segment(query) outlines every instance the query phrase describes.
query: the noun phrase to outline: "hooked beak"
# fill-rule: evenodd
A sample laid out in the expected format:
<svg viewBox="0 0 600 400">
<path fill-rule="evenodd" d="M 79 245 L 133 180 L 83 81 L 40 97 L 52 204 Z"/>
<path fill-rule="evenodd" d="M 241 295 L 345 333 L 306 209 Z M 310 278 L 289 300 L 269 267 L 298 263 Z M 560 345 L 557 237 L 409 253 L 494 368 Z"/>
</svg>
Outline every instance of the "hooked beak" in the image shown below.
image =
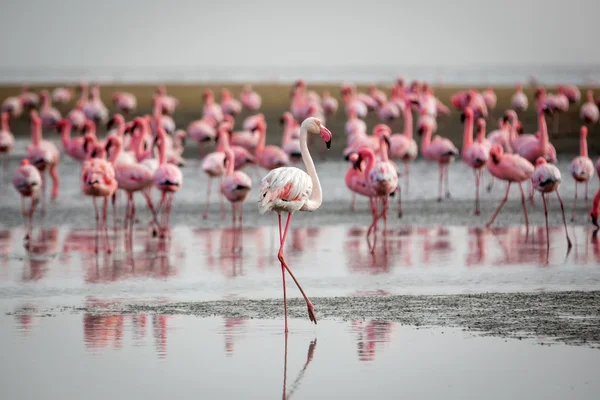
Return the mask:
<svg viewBox="0 0 600 400">
<path fill-rule="evenodd" d="M 524 133 L 524 130 L 522 126 L 521 126 L 517 128 L 517 133 L 522 134 Z"/>
<path fill-rule="evenodd" d="M 358 157 L 354 163 L 353 164 L 354 169 L 358 170 L 359 172 L 361 169 L 362 158 L 359 154 Z"/>
<path fill-rule="evenodd" d="M 598 223 L 597 217 L 593 212 L 591 215 L 592 223 L 597 229 L 600 228 L 599 224 Z"/>
<path fill-rule="evenodd" d="M 504 123 L 508 123 L 510 121 L 510 117 L 508 115 L 504 115 L 502 119 Z"/>
<path fill-rule="evenodd" d="M 321 125 L 320 128 L 320 134 L 321 138 L 325 141 L 327 149 L 330 149 L 332 137 L 332 134 L 325 126 Z"/>
<path fill-rule="evenodd" d="M 390 142 L 390 138 L 387 136 L 383 136 L 383 140 L 384 140 L 388 148 L 391 146 Z"/>
<path fill-rule="evenodd" d="M 463 125 L 464 123 L 466 118 L 466 114 L 463 112 L 462 114 L 461 112 L 460 120 Z"/>
<path fill-rule="evenodd" d="M 423 126 L 419 127 L 417 133 L 420 135 L 418 136 L 422 136 L 424 132 L 424 128 L 422 127 Z"/>
<path fill-rule="evenodd" d="M 115 120 L 114 117 L 112 118 L 108 121 L 106 126 L 107 130 L 110 130 L 113 126 L 115 124 Z"/>
</svg>

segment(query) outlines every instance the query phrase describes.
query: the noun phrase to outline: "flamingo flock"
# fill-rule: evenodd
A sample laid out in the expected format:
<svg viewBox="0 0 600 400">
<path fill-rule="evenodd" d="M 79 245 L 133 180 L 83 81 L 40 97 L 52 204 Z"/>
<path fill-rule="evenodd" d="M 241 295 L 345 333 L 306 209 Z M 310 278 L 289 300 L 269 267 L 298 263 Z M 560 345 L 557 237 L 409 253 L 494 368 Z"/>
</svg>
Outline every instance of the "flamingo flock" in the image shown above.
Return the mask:
<svg viewBox="0 0 600 400">
<path fill-rule="evenodd" d="M 506 181 L 505 194 L 486 226 L 490 228 L 506 202 L 513 182 L 519 186 L 525 223 L 529 224 L 525 191 L 522 184 L 528 182 L 530 201 L 537 191 L 542 197 L 548 233 L 548 195 L 555 192 L 560 204 L 569 248 L 571 244 L 562 200 L 558 190 L 562 180 L 547 124 L 547 118 L 558 128 L 558 117 L 582 100 L 577 87 L 561 85 L 553 95 L 540 87 L 531 102 L 519 83 L 510 100 L 510 109 L 499 112 L 497 95 L 491 87 L 481 91 L 470 89 L 456 93 L 450 99 L 451 107 L 446 106 L 427 83 L 413 82 L 407 86 L 401 76 L 391 87 L 388 93 L 372 85 L 363 93 L 354 84 L 342 83 L 338 99 L 329 91 L 318 94 L 300 79 L 292 86 L 289 108 L 281 117 L 281 128 L 268 124 L 262 109 L 262 97 L 249 85 L 244 85 L 237 99 L 229 88 L 221 88 L 219 102 L 210 88 L 198 94 L 201 101 L 198 116 L 184 130 L 177 127 L 175 116 L 182 104 L 161 85 L 152 96 L 152 113 L 138 115 L 138 101 L 132 93 L 119 91 L 112 95 L 113 114 L 103 102 L 100 85 L 81 83 L 77 89 L 61 88 L 35 93 L 28 87 L 2 102 L 2 123 L 0 133 L 0 154 L 6 162 L 15 145 L 10 122 L 26 114 L 31 125 L 31 142 L 11 182 L 22 197 L 22 212 L 28 237 L 32 229 L 34 209 L 39 201 L 46 210 L 45 194 L 49 176 L 52 182 L 51 199 L 57 201 L 60 183 L 58 168 L 62 154 L 80 165 L 80 183 L 82 194 L 92 198 L 96 223 L 96 251 L 113 252 L 114 244 L 109 233 L 108 208 L 112 205 L 114 229 L 118 229 L 120 193 L 126 194 L 122 229 L 131 237 L 136 220 L 135 193 L 142 194 L 151 217 L 150 225 L 153 236 L 168 239 L 175 196 L 184 188 L 182 168 L 189 167 L 183 156 L 186 139 L 191 139 L 200 148 L 201 170 L 208 178 L 203 219 L 209 219 L 212 181 L 218 180 L 222 219 L 226 216 L 224 201 L 230 202 L 233 232 L 242 231 L 244 206 L 253 188 L 258 188 L 258 213 L 275 212 L 278 218 L 279 238 L 278 260 L 281 265 L 286 333 L 288 329 L 286 275 L 290 276 L 304 297 L 310 321 L 317 322 L 314 307 L 294 275 L 283 252 L 292 217 L 297 211 L 316 212 L 325 197 L 309 147 L 314 153 L 329 149 L 334 135 L 325 125 L 344 111 L 347 118 L 344 127 L 345 145 L 342 155 L 349 162 L 344 182 L 354 197 L 368 197 L 371 221 L 366 232 L 371 252 L 375 252 L 380 220 L 386 237 L 391 196 L 398 196 L 398 218 L 403 216 L 401 196 L 408 193 L 410 166 L 421 153 L 427 164 L 438 165 L 438 203 L 450 198 L 449 169 L 458 158 L 474 171 L 474 215 L 481 215 L 480 201 L 483 179 L 490 179 L 488 192 L 495 180 Z M 588 128 L 599 121 L 598 103 L 589 89 L 578 113 L 583 124 L 580 130 L 580 153 L 568 168 L 576 187 L 571 221 L 575 220 L 578 183 L 584 183 L 587 202 L 589 181 L 600 168 L 600 159 L 594 165 L 588 154 Z M 452 116 L 452 110 L 457 111 L 462 122 L 462 147 L 458 148 L 445 130 L 445 121 Z M 524 134 L 520 116 L 531 106 L 537 113 L 537 132 Z M 590 214 L 592 222 L 597 226 L 600 203 L 600 189 L 595 196 Z M 54 130 L 59 132 L 62 151 L 50 140 L 43 138 Z M 259 168 L 268 172 L 255 186 L 251 177 Z M 280 146 L 269 140 L 278 129 L 282 129 Z M 53 104 L 63 108 L 73 102 L 73 109 L 63 115 Z M 380 122 L 369 130 L 370 114 Z M 497 128 L 485 131 L 499 115 Z M 234 240 L 233 245 L 237 252 L 242 252 L 241 244 Z M 217 144 L 214 152 L 204 152 L 212 144 Z M 98 134 L 106 128 L 105 138 Z M 403 123 L 402 131 L 397 124 L 401 119 Z"/>
</svg>

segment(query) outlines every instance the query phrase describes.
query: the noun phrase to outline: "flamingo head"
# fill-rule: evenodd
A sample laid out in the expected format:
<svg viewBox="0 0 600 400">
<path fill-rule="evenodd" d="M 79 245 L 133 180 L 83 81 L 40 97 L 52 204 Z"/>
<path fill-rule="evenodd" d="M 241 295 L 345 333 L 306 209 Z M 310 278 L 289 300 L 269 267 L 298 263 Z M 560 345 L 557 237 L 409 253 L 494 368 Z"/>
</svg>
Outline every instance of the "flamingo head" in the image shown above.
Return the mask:
<svg viewBox="0 0 600 400">
<path fill-rule="evenodd" d="M 302 128 L 306 129 L 307 132 L 313 134 L 319 134 L 325 142 L 328 150 L 330 147 L 332 138 L 332 134 L 330 130 L 323 125 L 321 121 L 317 118 L 313 117 L 308 117 L 310 118 L 306 118 L 302 124 Z"/>
<path fill-rule="evenodd" d="M 546 93 L 545 88 L 538 88 L 535 93 L 535 99 L 540 100 L 541 98 L 545 97 Z"/>
<path fill-rule="evenodd" d="M 110 130 L 114 125 L 121 126 L 125 124 L 125 120 L 123 116 L 120 114 L 115 114 L 107 123 L 107 129 Z"/>
<path fill-rule="evenodd" d="M 20 164 L 21 166 L 25 166 L 30 164 L 29 160 L 25 158 L 26 159 L 21 160 Z"/>
<path fill-rule="evenodd" d="M 353 168 L 359 171 L 361 170 L 361 164 L 358 153 L 352 152 L 354 153 L 352 153 L 348 155 L 348 159 L 352 164 Z"/>
<path fill-rule="evenodd" d="M 286 111 L 286 113 L 285 111 L 280 119 L 280 124 L 284 125 L 285 124 L 290 124 L 290 122 L 294 120 L 294 118 L 292 114 L 290 112 Z"/>
<path fill-rule="evenodd" d="M 504 153 L 502 146 L 500 144 L 494 143 L 496 144 L 493 144 L 489 152 L 490 158 L 494 163 L 495 164 L 497 164 L 502 160 Z"/>
<path fill-rule="evenodd" d="M 538 157 L 536 161 L 536 166 L 541 166 L 539 165 L 547 164 L 547 160 L 543 157 Z"/>
<path fill-rule="evenodd" d="M 214 94 L 212 90 L 210 89 L 206 89 L 204 92 L 202 97 L 205 102 L 209 100 L 210 99 L 211 101 L 214 97 Z"/>
<path fill-rule="evenodd" d="M 588 133 L 588 128 L 586 126 L 582 126 L 580 129 L 580 135 L 583 137 L 587 137 Z"/>
<path fill-rule="evenodd" d="M 477 121 L 478 133 L 481 134 L 481 133 L 485 134 L 486 126 L 486 122 L 484 118 L 478 118 Z"/>
<path fill-rule="evenodd" d="M 474 113 L 472 109 L 472 108 L 467 106 L 467 108 L 466 106 L 461 114 L 461 123 L 464 123 L 466 119 L 473 119 L 474 117 Z"/>
<path fill-rule="evenodd" d="M 70 129 L 72 125 L 70 120 L 65 118 L 63 119 L 62 119 L 56 123 L 56 129 L 58 132 L 62 132 L 67 126 Z"/>
</svg>

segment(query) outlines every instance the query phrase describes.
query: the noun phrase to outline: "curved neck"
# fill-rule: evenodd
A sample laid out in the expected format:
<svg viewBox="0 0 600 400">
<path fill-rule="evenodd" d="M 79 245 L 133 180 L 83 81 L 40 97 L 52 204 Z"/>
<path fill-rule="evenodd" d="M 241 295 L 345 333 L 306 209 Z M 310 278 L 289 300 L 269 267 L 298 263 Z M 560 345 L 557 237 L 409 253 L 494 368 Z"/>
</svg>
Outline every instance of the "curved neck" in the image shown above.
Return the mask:
<svg viewBox="0 0 600 400">
<path fill-rule="evenodd" d="M 33 122 L 32 125 L 32 144 L 37 147 L 40 143 L 42 139 L 42 134 L 41 123 L 37 122 Z"/>
<path fill-rule="evenodd" d="M 159 164 L 162 165 L 166 164 L 166 134 L 163 132 L 159 131 L 159 160 Z"/>
<path fill-rule="evenodd" d="M 62 128 L 61 134 L 61 138 L 63 146 L 63 147 L 67 147 L 70 141 L 71 128 L 70 124 L 65 124 Z"/>
<path fill-rule="evenodd" d="M 548 134 L 547 127 L 544 114 L 543 112 L 540 112 L 538 116 L 538 120 L 540 136 L 540 141 L 543 153 L 543 154 L 547 154 L 549 143 L 549 139 Z"/>
<path fill-rule="evenodd" d="M 405 121 L 404 126 L 404 134 L 408 139 L 412 139 L 413 137 L 413 120 L 412 111 L 411 107 L 410 102 L 407 101 L 405 105 L 404 112 Z"/>
<path fill-rule="evenodd" d="M 113 151 L 110 157 L 109 162 L 113 163 L 114 164 L 118 158 L 122 150 L 122 144 L 120 143 L 115 143 L 117 144 L 113 144 Z"/>
<path fill-rule="evenodd" d="M 256 153 L 259 153 L 263 151 L 265 146 L 266 140 L 266 129 L 261 125 L 259 128 L 259 139 L 256 148 Z"/>
<path fill-rule="evenodd" d="M 382 137 L 384 136 L 380 136 L 379 141 L 380 139 L 380 146 L 379 150 L 381 159 L 383 161 L 389 161 L 388 152 L 388 146 L 386 140 Z"/>
<path fill-rule="evenodd" d="M 300 131 L 300 148 L 303 161 L 307 172 L 311 179 L 313 186 L 312 198 L 306 202 L 302 209 L 308 211 L 313 211 L 320 207 L 322 200 L 322 190 L 315 166 L 307 145 L 307 128 L 302 124 Z"/>
<path fill-rule="evenodd" d="M 587 157 L 588 157 L 587 137 L 585 134 L 581 134 L 580 137 L 580 156 Z"/>
<path fill-rule="evenodd" d="M 225 152 L 229 147 L 229 140 L 228 133 L 222 129 L 218 131 L 218 136 L 219 142 L 216 151 L 221 152 Z"/>
<path fill-rule="evenodd" d="M 431 136 L 432 132 L 430 127 L 425 125 L 423 135 L 421 141 L 421 149 L 422 153 L 430 144 L 431 142 Z"/>
<path fill-rule="evenodd" d="M 234 172 L 235 159 L 234 154 L 231 148 L 227 147 L 225 150 L 225 159 L 227 164 L 226 175 L 229 176 L 233 176 Z"/>
<path fill-rule="evenodd" d="M 464 133 L 463 140 L 463 147 L 465 147 L 473 143 L 473 128 L 474 120 L 473 116 L 467 116 Z"/>
<path fill-rule="evenodd" d="M 1 123 L 1 130 L 4 131 L 10 131 L 9 122 L 9 118 L 8 114 L 4 113 L 2 114 Z"/>
<path fill-rule="evenodd" d="M 364 171 L 364 175 L 367 176 L 368 176 L 370 171 L 373 167 L 375 163 L 375 158 L 373 153 L 371 152 L 367 152 L 365 155 L 364 159 L 366 162 L 366 166 Z"/>
</svg>

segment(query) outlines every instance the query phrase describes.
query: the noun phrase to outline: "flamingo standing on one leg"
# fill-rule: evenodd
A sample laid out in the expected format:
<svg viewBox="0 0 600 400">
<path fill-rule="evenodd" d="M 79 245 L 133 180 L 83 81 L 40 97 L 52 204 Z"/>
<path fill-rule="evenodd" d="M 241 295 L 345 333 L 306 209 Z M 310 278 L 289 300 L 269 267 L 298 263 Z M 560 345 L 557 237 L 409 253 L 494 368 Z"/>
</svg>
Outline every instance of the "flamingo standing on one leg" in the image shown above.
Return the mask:
<svg viewBox="0 0 600 400">
<path fill-rule="evenodd" d="M 10 120 L 10 112 L 2 112 L 1 118 L 0 139 L 0 153 L 2 157 L 3 166 L 5 178 L 8 173 L 8 158 L 9 154 L 12 150 L 14 145 L 14 136 L 11 131 L 9 122 Z"/>
<path fill-rule="evenodd" d="M 583 125 L 580 130 L 580 155 L 574 159 L 570 165 L 569 170 L 575 181 L 575 193 L 571 221 L 572 223 L 575 218 L 575 211 L 578 195 L 577 191 L 579 182 L 585 182 L 585 200 L 588 201 L 588 184 L 590 179 L 594 174 L 594 165 L 588 155 L 587 140 L 588 129 Z"/>
<path fill-rule="evenodd" d="M 571 250 L 572 244 L 568 234 L 567 226 L 564 209 L 564 205 L 560 196 L 558 189 L 561 182 L 561 175 L 559 170 L 555 165 L 547 163 L 546 159 L 542 157 L 539 157 L 536 162 L 536 166 L 533 174 L 531 178 L 534 188 L 541 193 L 543 201 L 546 226 L 547 240 L 547 248 L 549 252 L 549 236 L 548 215 L 546 194 L 553 192 L 555 192 L 560 203 L 568 246 Z"/>
<path fill-rule="evenodd" d="M 162 212 L 164 213 L 161 218 L 161 227 L 164 232 L 169 226 L 169 222 L 173 198 L 174 194 L 181 189 L 183 182 L 183 178 L 182 173 L 179 167 L 173 164 L 167 163 L 166 156 L 166 133 L 159 120 L 155 120 L 157 124 L 157 141 L 159 148 L 159 166 L 154 175 L 154 184 L 161 193 L 161 199 L 159 213 Z"/>
<path fill-rule="evenodd" d="M 319 134 L 329 149 L 332 137 L 331 133 L 317 118 L 309 117 L 301 124 L 300 133 L 301 153 L 307 172 L 294 167 L 282 167 L 271 170 L 262 180 L 258 201 L 259 210 L 262 215 L 267 211 L 275 211 L 278 215 L 280 238 L 280 247 L 278 256 L 282 269 L 285 323 L 285 332 L 288 333 L 287 314 L 287 303 L 285 277 L 285 270 L 289 273 L 301 292 L 306 302 L 310 321 L 317 323 L 313 305 L 306 295 L 287 264 L 284 257 L 283 251 L 292 215 L 298 211 L 304 211 L 313 212 L 321 206 L 322 200 L 322 189 L 317 175 L 315 166 L 307 146 L 307 134 Z M 287 212 L 288 216 L 284 231 L 281 228 L 281 212 Z"/>
<path fill-rule="evenodd" d="M 58 163 L 60 158 L 60 154 L 58 149 L 52 142 L 42 139 L 42 122 L 36 111 L 32 110 L 30 115 L 32 126 L 32 143 L 27 147 L 26 156 L 30 163 L 36 167 L 40 172 L 42 176 L 42 212 L 45 213 L 45 171 L 49 171 L 51 177 L 53 182 L 51 196 L 54 201 L 59 193 L 59 186 Z"/>
<path fill-rule="evenodd" d="M 246 199 L 252 187 L 252 182 L 250 177 L 242 171 L 234 171 L 235 155 L 230 147 L 225 147 L 225 163 L 227 166 L 225 177 L 222 181 L 220 187 L 221 194 L 231 203 L 232 209 L 232 224 L 234 231 L 234 238 L 236 234 L 236 215 L 239 219 L 239 228 L 241 233 L 243 221 L 243 203 Z M 235 250 L 235 238 L 233 244 Z"/>
<path fill-rule="evenodd" d="M 22 202 L 22 214 L 24 219 L 24 223 L 26 231 L 25 240 L 28 240 L 30 236 L 32 227 L 32 220 L 36 203 L 36 196 L 41 185 L 42 179 L 39 170 L 31 165 L 28 159 L 23 159 L 13 175 L 12 183 L 16 190 L 20 193 Z M 26 211 L 25 199 L 27 196 L 31 199 L 29 211 Z"/>
<path fill-rule="evenodd" d="M 438 202 L 442 202 L 443 180 L 445 176 L 446 188 L 446 197 L 450 198 L 450 193 L 448 179 L 448 167 L 450 163 L 454 161 L 455 157 L 459 154 L 458 150 L 450 140 L 436 135 L 433 139 L 431 138 L 432 134 L 432 128 L 431 124 L 426 123 L 421 125 L 418 132 L 422 136 L 421 145 L 421 151 L 426 159 L 437 162 L 439 167 L 439 191 Z"/>
<path fill-rule="evenodd" d="M 505 196 L 485 227 L 490 227 L 498 214 L 508 199 L 509 190 L 512 183 L 518 183 L 521 193 L 521 197 L 526 226 L 528 226 L 528 220 L 524 194 L 521 183 L 530 179 L 534 171 L 533 165 L 524 158 L 516 154 L 505 154 L 502 148 L 499 144 L 494 144 L 491 149 L 489 155 L 490 157 L 487 164 L 489 172 L 496 178 L 507 181 L 508 183 Z"/>
<path fill-rule="evenodd" d="M 475 189 L 476 193 L 475 200 L 475 206 L 474 215 L 480 215 L 479 196 L 480 181 L 482 177 L 483 168 L 486 164 L 489 158 L 489 149 L 482 143 L 473 141 L 473 136 L 474 114 L 470 107 L 465 107 L 464 112 L 466 120 L 462 151 L 462 159 L 467 165 L 473 169 L 475 177 Z M 481 117 L 478 121 L 478 128 L 483 130 L 485 133 L 485 121 Z"/>
</svg>

